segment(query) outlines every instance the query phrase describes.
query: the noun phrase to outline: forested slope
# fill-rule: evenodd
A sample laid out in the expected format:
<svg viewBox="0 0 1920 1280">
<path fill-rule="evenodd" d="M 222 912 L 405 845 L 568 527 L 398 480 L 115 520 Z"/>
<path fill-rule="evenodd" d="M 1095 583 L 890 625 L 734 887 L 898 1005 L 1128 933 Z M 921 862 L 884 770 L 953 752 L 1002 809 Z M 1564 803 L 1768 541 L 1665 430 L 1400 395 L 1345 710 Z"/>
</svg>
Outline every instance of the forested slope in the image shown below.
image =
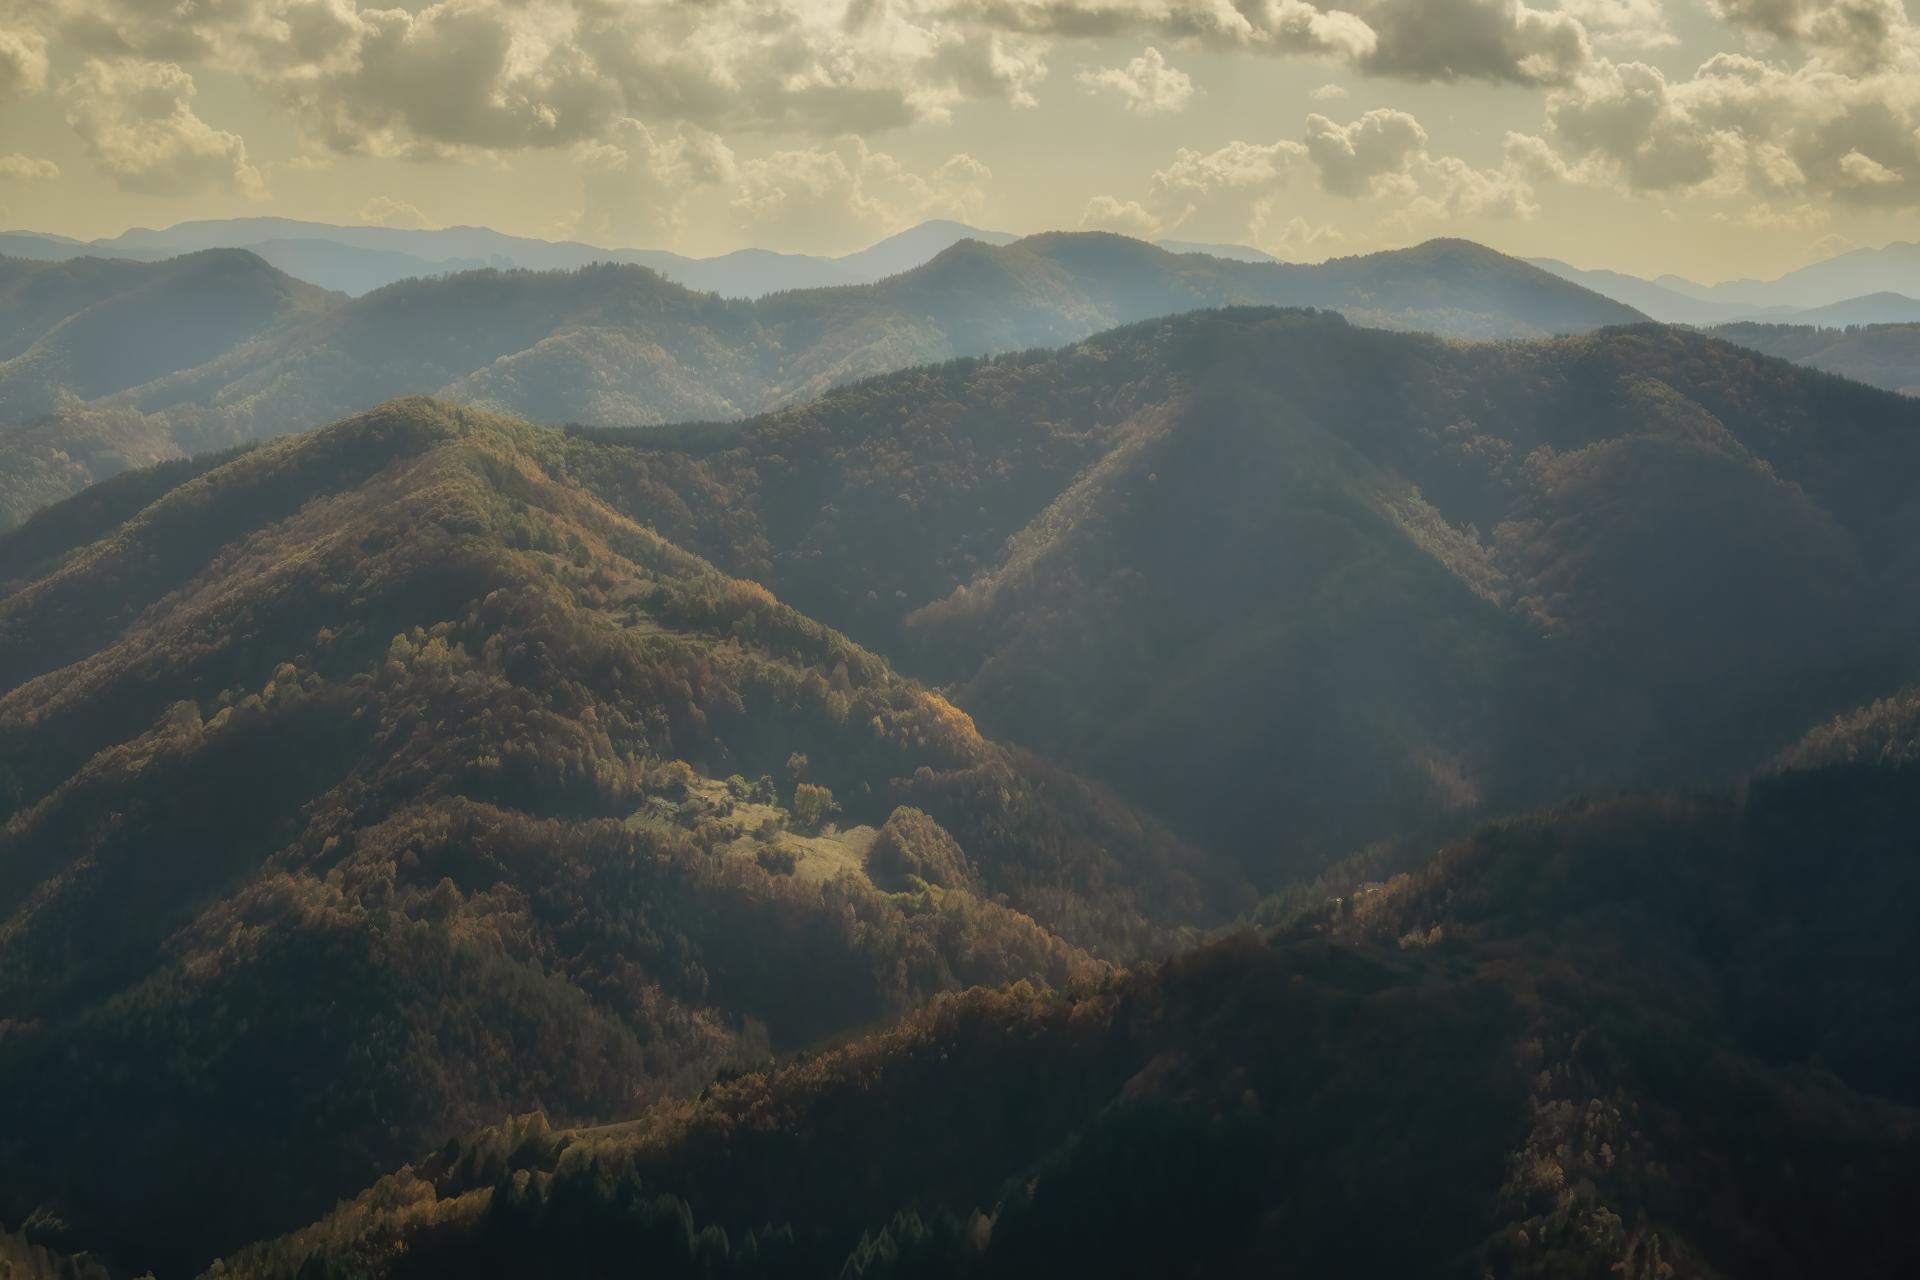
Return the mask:
<svg viewBox="0 0 1920 1280">
<path fill-rule="evenodd" d="M 1904 961 L 1908 916 L 1920 884 L 1913 834 L 1920 807 L 1909 742 L 1900 764 L 1826 766 L 1763 776 L 1738 790 L 1575 804 L 1495 826 L 1444 850 L 1422 869 L 1314 906 L 1280 928 L 1041 996 L 1022 990 L 948 996 L 889 1030 L 835 1052 L 744 1076 L 628 1125 L 555 1132 L 538 1116 L 475 1135 L 396 1173 L 309 1230 L 238 1254 L 211 1273 L 222 1277 L 531 1275 L 792 1276 L 1216 1276 L 1705 1277 L 1904 1276 L 1920 1243 L 1920 1007 Z"/>
<path fill-rule="evenodd" d="M 855 644 L 660 539 L 564 479 L 561 434 L 424 401 L 400 401 L 327 429 L 191 468 L 131 476 L 0 539 L 0 1217 L 40 1222 L 40 1241 L 177 1274 L 251 1238 L 288 1228 L 447 1135 L 534 1106 L 576 1121 L 627 1113 L 726 1067 L 903 1012 L 939 990 L 1025 978 L 1061 984 L 1114 960 L 1168 949 L 1244 904 L 1237 878 L 1099 788 L 983 738 L 965 715 Z"/>
<path fill-rule="evenodd" d="M 1726 777 L 1778 751 L 1809 722 L 1889 688 L 1914 670 L 1920 505 L 1904 480 L 1920 463 L 1920 406 L 1686 333 L 1647 326 L 1541 343 L 1464 345 L 1358 328 L 1332 315 L 1242 310 L 1137 325 L 1055 353 L 951 364 L 879 378 L 738 427 L 576 436 L 567 467 L 601 495 L 934 681 L 992 730 L 1099 774 L 1197 838 L 1236 851 L 1273 883 L 1367 843 L 1639 777 Z"/>
</svg>

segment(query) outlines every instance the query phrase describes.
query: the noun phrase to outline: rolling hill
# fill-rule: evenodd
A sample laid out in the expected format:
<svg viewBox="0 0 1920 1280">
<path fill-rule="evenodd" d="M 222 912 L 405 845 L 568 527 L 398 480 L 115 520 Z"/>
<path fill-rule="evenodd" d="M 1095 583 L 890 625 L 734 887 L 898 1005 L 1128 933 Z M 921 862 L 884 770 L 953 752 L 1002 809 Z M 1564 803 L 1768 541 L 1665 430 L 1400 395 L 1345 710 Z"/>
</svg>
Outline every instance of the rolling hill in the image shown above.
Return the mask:
<svg viewBox="0 0 1920 1280">
<path fill-rule="evenodd" d="M 618 508 L 646 512 L 654 527 L 941 685 L 988 729 L 1102 778 L 1198 841 L 1235 852 L 1255 879 L 1273 886 L 1366 844 L 1637 777 L 1712 777 L 1754 766 L 1808 723 L 1914 672 L 1920 507 L 1904 480 L 1920 462 L 1920 406 L 1681 331 L 1642 327 L 1534 344 L 1465 345 L 1359 328 L 1327 314 L 1249 310 L 1201 314 L 1129 327 L 1062 351 L 896 373 L 736 427 L 577 433 L 570 469 Z"/>
<path fill-rule="evenodd" d="M 735 1065 L 899 1014 L 940 990 L 1027 978 L 1057 986 L 1119 959 L 1165 951 L 1248 902 L 1237 876 L 1092 784 L 982 737 L 965 715 L 859 646 L 662 540 L 567 478 L 565 435 L 415 399 L 253 450 L 111 480 L 0 539 L 0 1221 L 36 1223 L 36 1243 L 181 1275 L 219 1252 L 310 1219 L 384 1169 L 467 1128 L 531 1107 L 580 1121 L 625 1113 Z"/>
<path fill-rule="evenodd" d="M 1898 1274 L 1914 1243 L 1916 1008 L 1901 956 L 1915 890 L 1913 699 L 1920 617 L 1920 405 L 1686 331 L 1643 325 L 1550 340 L 1472 344 L 1360 327 L 1328 312 L 1236 307 L 1140 322 L 1056 350 L 949 361 L 869 378 L 745 422 L 624 430 L 538 428 L 466 406 L 403 398 L 310 433 L 118 475 L 0 536 L 0 1002 L 0 1223 L 30 1227 L 24 1249 L 209 1276 L 676 1275 L 1440 1274 L 1453 1276 Z M 967 258 L 1020 263 L 1022 287 L 1046 293 L 1091 253 L 1145 248 L 1077 237 L 1007 253 L 971 245 L 922 269 L 989 281 Z M 1233 918 L 1262 921 L 1264 936 L 1186 948 Z M 785 314 L 707 297 L 695 318 Z M 1615 796 L 1480 825 L 1580 792 Z"/>
<path fill-rule="evenodd" d="M 132 460 L 147 461 L 281 435 L 405 394 L 430 393 L 547 422 L 630 425 L 744 415 L 811 397 L 840 382 L 929 361 L 1074 341 L 1122 322 L 1196 308 L 1245 303 L 1311 305 L 1341 310 L 1365 323 L 1495 337 L 1581 330 L 1635 318 L 1638 314 L 1480 247 L 1456 241 L 1312 266 L 1240 263 L 1169 252 L 1122 237 L 1091 233 L 1038 236 L 1000 247 L 963 240 L 920 267 L 870 286 L 780 293 L 749 303 L 690 292 L 641 267 L 600 265 L 570 273 L 478 272 L 400 283 L 269 332 L 201 363 L 81 401 L 61 399 L 54 414 L 0 429 L 0 523 L 9 523 Z M 16 386 L 0 376 L 0 399 L 39 403 L 49 392 L 45 377 Z M 146 281 L 162 268 L 115 268 L 132 281 Z"/>
<path fill-rule="evenodd" d="M 889 1029 L 820 1057 L 773 1065 L 618 1125 L 555 1131 L 538 1115 L 474 1134 L 399 1170 L 309 1229 L 235 1254 L 209 1274 L 231 1280 L 343 1275 L 375 1277 L 695 1275 L 916 1277 L 1161 1276 L 1711 1277 L 1904 1276 L 1919 1245 L 1920 1047 L 1905 942 L 1920 877 L 1911 834 L 1920 812 L 1911 718 L 1900 750 L 1877 762 L 1805 764 L 1730 791 L 1576 804 L 1495 826 L 1443 850 L 1423 869 L 1312 904 L 1278 928 L 1042 997 L 1020 990 L 947 997 Z"/>
<path fill-rule="evenodd" d="M 1888 390 L 1920 396 L 1920 324 L 1873 324 L 1835 328 L 1777 324 L 1736 324 L 1717 327 L 1714 334 L 1732 343 Z"/>
</svg>

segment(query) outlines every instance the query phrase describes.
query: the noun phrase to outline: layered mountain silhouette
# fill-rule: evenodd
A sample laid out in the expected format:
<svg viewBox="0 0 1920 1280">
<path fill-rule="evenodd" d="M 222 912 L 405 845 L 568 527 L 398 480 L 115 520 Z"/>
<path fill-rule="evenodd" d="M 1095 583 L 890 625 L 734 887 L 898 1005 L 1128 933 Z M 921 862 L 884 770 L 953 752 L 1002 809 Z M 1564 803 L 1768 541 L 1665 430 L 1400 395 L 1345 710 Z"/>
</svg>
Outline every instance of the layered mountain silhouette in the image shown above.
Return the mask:
<svg viewBox="0 0 1920 1280">
<path fill-rule="evenodd" d="M 1365 323 L 1495 337 L 1576 331 L 1637 318 L 1637 314 L 1503 256 L 1460 241 L 1307 267 L 1178 255 L 1126 238 L 1092 233 L 1037 236 L 1001 248 L 964 240 L 917 269 L 864 287 L 782 293 L 749 304 L 692 292 L 638 266 L 599 265 L 564 274 L 486 271 L 405 282 L 337 305 L 253 260 L 254 291 L 297 299 L 304 323 L 270 323 L 254 300 L 204 288 L 194 273 L 245 257 L 242 251 L 177 260 L 189 264 L 0 263 L 4 290 L 27 298 L 55 292 L 81 309 L 149 319 L 155 333 L 128 331 L 119 344 L 148 357 L 71 384 L 60 380 L 68 364 L 40 357 L 0 372 L 0 404 L 18 405 L 0 436 L 0 521 L 9 522 L 121 467 L 298 431 L 402 394 L 430 393 L 543 421 L 622 425 L 742 415 L 810 397 L 847 380 L 928 361 L 1073 341 L 1121 322 L 1202 307 L 1259 302 L 1334 307 Z M 170 316 L 214 309 L 251 341 L 193 347 L 172 336 Z M 60 308 L 38 301 L 7 340 L 22 348 Z M 74 287 L 46 288 L 67 278 L 117 281 L 143 305 Z"/>
<path fill-rule="evenodd" d="M 949 220 L 932 220 L 892 235 L 865 249 L 836 258 L 750 248 L 702 259 L 662 250 L 604 247 L 573 241 L 549 241 L 467 226 L 431 229 L 339 225 L 274 217 L 193 220 L 158 230 L 142 228 L 89 242 L 28 232 L 0 232 L 0 254 L 35 260 L 60 260 L 91 256 L 153 260 L 210 249 L 248 249 L 282 271 L 325 288 L 356 295 L 399 281 L 476 269 L 571 270 L 606 262 L 644 266 L 685 287 L 732 297 L 756 297 L 783 289 L 828 287 L 869 282 L 918 266 L 962 238 L 1000 244 L 1018 238 Z"/>
<path fill-rule="evenodd" d="M 1705 285 L 1671 274 L 1648 280 L 1617 271 L 1581 269 L 1556 259 L 1536 258 L 1527 261 L 1556 275 L 1637 308 L 1656 321 L 1704 325 L 1741 321 L 1806 323 L 1816 325 L 1920 321 L 1920 243 L 1895 242 L 1879 248 L 1858 248 L 1807 266 L 1770 281 L 1746 279 Z"/>
<path fill-rule="evenodd" d="M 1228 305 L 1082 335 L 1075 326 L 1236 287 L 1244 265 L 1098 236 L 955 248 L 888 285 L 726 303 L 620 267 L 572 276 L 489 273 L 276 307 L 273 331 L 162 381 L 219 406 L 328 395 L 336 380 L 437 360 L 452 383 L 489 342 L 523 353 L 579 289 L 674 360 L 722 334 L 779 335 L 731 377 L 821 378 L 824 396 L 736 421 L 626 428 L 534 426 L 469 404 L 406 396 L 305 432 L 122 472 L 0 535 L 0 1191 L 0 1260 L 158 1276 L 1287 1274 L 1899 1276 L 1914 1252 L 1916 999 L 1903 962 L 1915 889 L 1916 639 L 1920 634 L 1920 402 L 1651 323 L 1526 342 L 1470 343 L 1362 326 L 1330 311 Z M 1486 252 L 1445 244 L 1288 278 L 1319 306 L 1524 316 L 1541 328 L 1587 297 L 1520 266 L 1506 288 L 1448 287 Z M 952 359 L 855 379 L 861 351 L 1011 347 L 1019 325 L 1058 326 L 1059 349 Z M 67 322 L 23 288 L 4 295 L 24 353 Z M 151 382 L 103 397 L 146 422 L 169 412 Z M 386 326 L 329 327 L 377 302 Z"/>
</svg>

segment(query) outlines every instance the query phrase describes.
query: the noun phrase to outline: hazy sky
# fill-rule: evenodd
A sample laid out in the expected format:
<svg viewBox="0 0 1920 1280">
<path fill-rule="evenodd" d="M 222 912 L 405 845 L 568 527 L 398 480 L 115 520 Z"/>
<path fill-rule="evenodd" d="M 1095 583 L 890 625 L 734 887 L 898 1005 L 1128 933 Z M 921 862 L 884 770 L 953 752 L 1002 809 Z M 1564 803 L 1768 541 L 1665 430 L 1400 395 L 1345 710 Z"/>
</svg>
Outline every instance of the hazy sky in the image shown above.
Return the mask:
<svg viewBox="0 0 1920 1280">
<path fill-rule="evenodd" d="M 709 253 L 750 244 L 804 251 L 849 250 L 925 217 L 950 216 L 1014 232 L 1094 225 L 1149 236 L 1252 243 L 1289 258 L 1315 259 L 1454 234 L 1585 265 L 1708 278 L 1777 273 L 1850 245 L 1920 238 L 1920 31 L 1902 0 L 1414 0 L 1000 0 L 458 0 L 384 8 L 354 0 L 0 0 L 0 224 L 91 237 L 198 217 L 262 214 L 400 225 L 483 224 L 522 234 Z"/>
</svg>

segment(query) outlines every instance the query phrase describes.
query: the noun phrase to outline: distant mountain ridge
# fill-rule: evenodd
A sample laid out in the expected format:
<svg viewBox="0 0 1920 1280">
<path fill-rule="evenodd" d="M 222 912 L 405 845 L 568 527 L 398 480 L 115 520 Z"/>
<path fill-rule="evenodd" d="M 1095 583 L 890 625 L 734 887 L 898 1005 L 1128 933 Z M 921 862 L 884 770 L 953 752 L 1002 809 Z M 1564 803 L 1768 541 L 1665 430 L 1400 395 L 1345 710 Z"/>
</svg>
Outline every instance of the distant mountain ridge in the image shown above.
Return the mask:
<svg viewBox="0 0 1920 1280">
<path fill-rule="evenodd" d="M 184 222 L 162 230 L 140 228 L 90 242 L 28 232 L 0 232 L 0 254 L 47 261 L 90 255 L 151 260 L 214 248 L 248 248 L 276 267 L 302 280 L 356 296 L 401 280 L 479 269 L 573 270 L 596 263 L 613 262 L 645 266 L 695 291 L 750 298 L 781 290 L 867 283 L 917 266 L 963 238 L 1004 245 L 1018 237 L 947 220 L 931 220 L 839 258 L 749 248 L 699 259 L 663 250 L 603 247 L 574 241 L 548 241 L 469 226 L 428 229 L 338 225 L 270 216 Z"/>
<path fill-rule="evenodd" d="M 255 339 L 90 398 L 41 378 L 24 384 L 20 402 L 52 407 L 51 415 L 0 431 L 0 525 L 119 468 L 293 432 L 402 394 L 434 394 L 550 422 L 622 426 L 737 417 L 812 397 L 839 383 L 924 362 L 1073 342 L 1120 323 L 1200 308 L 1272 304 L 1335 309 L 1361 323 L 1485 338 L 1528 337 L 1641 320 L 1639 313 L 1483 247 L 1457 240 L 1313 265 L 1244 263 L 1165 250 L 1107 233 L 1049 233 L 1000 246 L 963 239 L 921 266 L 871 284 L 779 292 L 751 302 L 696 293 L 636 265 L 603 264 L 568 272 L 481 271 L 400 282 L 353 300 L 334 299 L 295 324 L 265 328 Z M 105 305 L 92 293 L 41 288 L 47 281 L 104 280 L 132 290 L 172 269 L 80 258 L 64 263 L 0 262 L 0 297 L 72 296 L 75 305 Z M 0 378 L 0 402 L 17 394 Z"/>
<path fill-rule="evenodd" d="M 1614 271 L 1581 269 L 1552 258 L 1527 259 L 1535 265 L 1634 307 L 1660 321 L 1700 325 L 1745 321 L 1827 325 L 1920 321 L 1920 252 L 1920 243 L 1895 242 L 1880 248 L 1860 248 L 1799 269 L 1772 281 L 1740 280 L 1708 286 L 1669 274 L 1651 281 Z"/>
<path fill-rule="evenodd" d="M 1748 322 L 1717 326 L 1711 332 L 1725 340 L 1781 358 L 1892 391 L 1920 397 L 1920 323 L 1858 324 L 1842 328 Z"/>
</svg>

